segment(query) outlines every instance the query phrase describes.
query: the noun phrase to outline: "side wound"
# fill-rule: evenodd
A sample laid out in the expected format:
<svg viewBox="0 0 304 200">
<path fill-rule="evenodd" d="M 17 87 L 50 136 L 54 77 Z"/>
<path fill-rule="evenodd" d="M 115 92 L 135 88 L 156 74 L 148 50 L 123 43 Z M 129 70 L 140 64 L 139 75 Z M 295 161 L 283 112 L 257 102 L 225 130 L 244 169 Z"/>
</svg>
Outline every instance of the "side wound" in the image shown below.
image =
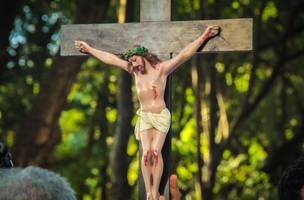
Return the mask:
<svg viewBox="0 0 304 200">
<path fill-rule="evenodd" d="M 158 95 L 157 93 L 156 86 L 153 85 L 152 88 L 152 94 L 154 99 L 156 99 Z"/>
</svg>

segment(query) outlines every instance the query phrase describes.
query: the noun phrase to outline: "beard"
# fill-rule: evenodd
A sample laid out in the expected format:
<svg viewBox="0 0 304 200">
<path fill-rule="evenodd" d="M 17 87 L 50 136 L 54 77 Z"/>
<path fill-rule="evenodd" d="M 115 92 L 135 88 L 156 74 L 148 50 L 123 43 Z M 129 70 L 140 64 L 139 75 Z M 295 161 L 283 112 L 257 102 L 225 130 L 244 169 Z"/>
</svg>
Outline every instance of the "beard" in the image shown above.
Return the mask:
<svg viewBox="0 0 304 200">
<path fill-rule="evenodd" d="M 141 72 L 142 74 L 146 73 L 146 69 L 145 62 L 143 57 L 141 57 L 139 62 L 130 62 L 130 69 L 131 73 L 136 72 Z"/>
<path fill-rule="evenodd" d="M 144 65 L 138 65 L 137 67 L 138 71 L 142 72 L 143 74 L 146 70 Z"/>
</svg>

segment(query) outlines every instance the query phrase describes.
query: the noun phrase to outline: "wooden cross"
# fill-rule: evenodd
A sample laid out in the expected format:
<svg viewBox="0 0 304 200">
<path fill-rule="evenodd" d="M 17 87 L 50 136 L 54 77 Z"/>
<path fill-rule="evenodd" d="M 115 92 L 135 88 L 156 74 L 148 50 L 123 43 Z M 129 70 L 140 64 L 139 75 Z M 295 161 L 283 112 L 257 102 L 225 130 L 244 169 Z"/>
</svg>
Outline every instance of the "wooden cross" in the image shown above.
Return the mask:
<svg viewBox="0 0 304 200">
<path fill-rule="evenodd" d="M 83 40 L 87 42 L 95 48 L 110 52 L 116 54 L 121 54 L 136 44 L 142 45 L 148 48 L 150 52 L 154 53 L 164 59 L 168 59 L 169 55 L 176 54 L 188 44 L 200 36 L 209 25 L 219 25 L 221 29 L 220 37 L 216 37 L 209 41 L 198 53 L 207 52 L 236 51 L 252 51 L 252 46 L 253 27 L 252 19 L 247 18 L 237 19 L 209 20 L 185 21 L 175 21 L 171 22 L 171 0 L 159 0 L 155 1 L 149 0 L 141 0 L 140 9 L 140 23 L 108 24 L 90 24 L 68 25 L 63 25 L 61 35 L 62 39 L 61 46 L 61 56 L 67 56 L 84 55 L 75 49 L 74 44 L 74 40 Z M 160 190 L 161 194 L 165 191 L 167 197 L 169 193 L 168 188 L 169 165 L 171 146 L 171 129 L 170 129 L 162 151 L 164 162 L 164 170 L 160 185 Z M 139 169 L 139 200 L 146 200 L 146 194 L 141 169 Z M 165 96 L 167 105 L 171 112 L 171 92 L 170 88 L 171 82 L 171 76 L 169 76 Z M 141 143 L 140 146 L 140 159 L 142 154 Z"/>
</svg>

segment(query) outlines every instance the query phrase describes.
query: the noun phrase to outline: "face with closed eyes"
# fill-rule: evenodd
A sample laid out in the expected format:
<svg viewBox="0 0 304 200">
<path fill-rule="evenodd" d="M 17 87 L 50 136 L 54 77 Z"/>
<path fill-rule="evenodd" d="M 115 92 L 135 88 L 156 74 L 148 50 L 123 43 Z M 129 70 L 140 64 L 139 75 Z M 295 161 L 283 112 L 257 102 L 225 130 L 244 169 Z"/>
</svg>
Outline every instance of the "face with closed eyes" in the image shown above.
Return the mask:
<svg viewBox="0 0 304 200">
<path fill-rule="evenodd" d="M 140 71 L 144 71 L 145 69 L 145 63 L 143 57 L 136 55 L 131 56 L 128 60 L 132 65 L 133 67 L 134 68 Z"/>
</svg>

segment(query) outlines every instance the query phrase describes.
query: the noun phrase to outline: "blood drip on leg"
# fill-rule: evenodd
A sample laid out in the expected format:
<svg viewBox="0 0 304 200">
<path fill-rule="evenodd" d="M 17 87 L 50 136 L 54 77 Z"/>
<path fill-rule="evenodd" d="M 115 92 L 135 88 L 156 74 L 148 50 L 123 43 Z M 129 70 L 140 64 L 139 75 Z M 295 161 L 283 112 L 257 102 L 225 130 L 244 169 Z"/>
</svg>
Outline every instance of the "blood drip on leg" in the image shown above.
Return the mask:
<svg viewBox="0 0 304 200">
<path fill-rule="evenodd" d="M 150 179 L 151 186 L 153 186 L 153 176 L 151 174 Z"/>
<path fill-rule="evenodd" d="M 148 162 L 148 158 L 147 154 L 148 153 L 144 154 L 144 164 L 146 167 Z"/>
</svg>

